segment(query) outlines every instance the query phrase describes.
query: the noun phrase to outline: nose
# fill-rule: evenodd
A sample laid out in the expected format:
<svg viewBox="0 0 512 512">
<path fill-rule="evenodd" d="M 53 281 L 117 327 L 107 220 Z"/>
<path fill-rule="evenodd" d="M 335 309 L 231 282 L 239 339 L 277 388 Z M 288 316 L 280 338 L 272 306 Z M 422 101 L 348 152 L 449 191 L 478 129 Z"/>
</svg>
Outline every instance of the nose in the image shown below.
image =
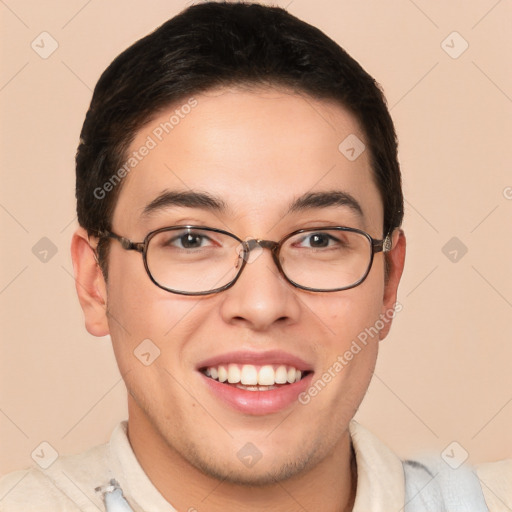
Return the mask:
<svg viewBox="0 0 512 512">
<path fill-rule="evenodd" d="M 263 331 L 275 324 L 287 325 L 295 323 L 299 319 L 300 309 L 300 302 L 297 296 L 298 291 L 282 277 L 272 256 L 271 247 L 266 247 L 267 244 L 263 244 L 260 248 L 252 247 L 243 271 L 232 287 L 223 292 L 223 301 L 221 307 L 221 316 L 226 323 L 233 324 L 243 324 L 256 331 Z"/>
</svg>

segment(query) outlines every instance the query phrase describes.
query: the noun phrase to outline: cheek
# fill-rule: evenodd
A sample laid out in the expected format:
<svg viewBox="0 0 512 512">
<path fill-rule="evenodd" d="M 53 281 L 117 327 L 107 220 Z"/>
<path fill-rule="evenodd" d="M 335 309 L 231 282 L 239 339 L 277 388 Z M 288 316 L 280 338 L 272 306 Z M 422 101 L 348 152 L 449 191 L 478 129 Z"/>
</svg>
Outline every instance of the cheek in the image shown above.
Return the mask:
<svg viewBox="0 0 512 512">
<path fill-rule="evenodd" d="M 144 269 L 142 258 L 138 253 L 129 258 L 112 258 L 109 268 L 109 278 L 107 288 L 107 304 L 108 318 L 113 347 L 121 369 L 125 371 L 140 363 L 136 358 L 139 351 L 149 351 L 152 357 L 160 351 L 159 357 L 165 355 L 172 343 L 173 350 L 179 352 L 180 332 L 187 328 L 188 322 L 184 320 L 193 312 L 197 299 L 177 296 L 159 288 L 150 280 Z"/>
<path fill-rule="evenodd" d="M 355 288 L 320 297 L 316 304 L 311 308 L 320 313 L 327 327 L 328 338 L 335 341 L 336 348 L 340 350 L 363 333 L 375 326 L 378 320 L 382 309 L 384 288 L 383 277 L 379 276 L 375 279 L 369 277 L 359 286 Z"/>
<path fill-rule="evenodd" d="M 311 309 L 322 313 L 321 320 L 324 327 L 323 335 L 318 337 L 316 351 L 320 357 L 320 363 L 309 388 L 299 398 L 299 402 L 315 410 L 316 423 L 323 426 L 326 437 L 330 431 L 333 436 L 336 427 L 326 429 L 325 425 L 347 425 L 359 407 L 371 380 L 377 357 L 379 344 L 378 330 L 374 327 L 379 317 L 383 299 L 377 293 L 375 283 L 366 282 L 352 290 L 321 296 L 315 305 L 311 305 Z"/>
</svg>

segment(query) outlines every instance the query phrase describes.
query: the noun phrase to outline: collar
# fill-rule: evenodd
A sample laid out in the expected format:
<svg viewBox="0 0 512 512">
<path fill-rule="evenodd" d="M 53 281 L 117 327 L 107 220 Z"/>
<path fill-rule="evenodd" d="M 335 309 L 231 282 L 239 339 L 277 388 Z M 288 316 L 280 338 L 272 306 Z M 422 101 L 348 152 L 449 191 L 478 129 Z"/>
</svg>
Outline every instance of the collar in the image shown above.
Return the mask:
<svg viewBox="0 0 512 512">
<path fill-rule="evenodd" d="M 405 502 L 405 482 L 402 461 L 379 439 L 356 421 L 352 420 L 349 425 L 349 431 L 356 456 L 357 470 L 357 489 L 353 512 L 402 510 Z"/>
</svg>

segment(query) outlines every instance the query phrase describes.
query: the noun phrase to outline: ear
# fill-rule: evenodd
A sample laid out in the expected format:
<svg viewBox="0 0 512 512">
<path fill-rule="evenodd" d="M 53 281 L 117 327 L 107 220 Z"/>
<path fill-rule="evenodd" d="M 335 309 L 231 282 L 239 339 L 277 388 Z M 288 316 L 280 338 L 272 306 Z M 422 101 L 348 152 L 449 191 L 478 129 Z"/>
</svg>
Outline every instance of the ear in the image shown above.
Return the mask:
<svg viewBox="0 0 512 512">
<path fill-rule="evenodd" d="M 381 318 L 383 318 L 384 326 L 380 331 L 379 339 L 382 340 L 388 335 L 394 315 L 393 311 L 399 312 L 401 309 L 401 305 L 396 306 L 398 286 L 401 278 L 405 262 L 406 244 L 405 233 L 400 229 L 396 229 L 392 236 L 392 249 L 386 254 L 388 269 L 388 274 L 385 284 L 382 309 L 381 314 Z"/>
<path fill-rule="evenodd" d="M 75 232 L 72 239 L 71 248 L 71 253 L 74 270 L 76 288 L 80 304 L 84 313 L 86 329 L 91 334 L 99 337 L 104 336 L 109 334 L 109 330 L 107 318 L 107 292 L 106 283 L 96 258 L 96 254 L 90 244 L 88 235 L 85 229 L 80 227 Z"/>
</svg>

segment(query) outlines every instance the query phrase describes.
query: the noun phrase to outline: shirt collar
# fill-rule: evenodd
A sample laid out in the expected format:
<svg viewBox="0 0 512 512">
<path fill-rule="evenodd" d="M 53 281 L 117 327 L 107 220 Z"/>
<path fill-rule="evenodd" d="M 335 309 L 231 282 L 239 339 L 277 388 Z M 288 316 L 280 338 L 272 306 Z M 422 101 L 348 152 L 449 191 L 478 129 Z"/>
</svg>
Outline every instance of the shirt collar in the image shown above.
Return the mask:
<svg viewBox="0 0 512 512">
<path fill-rule="evenodd" d="M 405 487 L 402 461 L 379 439 L 356 421 L 352 420 L 349 426 L 349 431 L 356 456 L 357 472 L 357 489 L 353 512 L 366 512 L 370 510 L 375 512 L 384 511 L 403 511 L 405 500 Z"/>
<path fill-rule="evenodd" d="M 108 459 L 108 463 L 114 477 L 119 484 L 125 497 L 132 507 L 135 512 L 153 511 L 164 512 L 177 512 L 160 493 L 150 480 L 140 465 L 130 444 L 127 433 L 127 422 L 123 421 L 116 428 L 112 434 L 107 455 Z"/>
</svg>

